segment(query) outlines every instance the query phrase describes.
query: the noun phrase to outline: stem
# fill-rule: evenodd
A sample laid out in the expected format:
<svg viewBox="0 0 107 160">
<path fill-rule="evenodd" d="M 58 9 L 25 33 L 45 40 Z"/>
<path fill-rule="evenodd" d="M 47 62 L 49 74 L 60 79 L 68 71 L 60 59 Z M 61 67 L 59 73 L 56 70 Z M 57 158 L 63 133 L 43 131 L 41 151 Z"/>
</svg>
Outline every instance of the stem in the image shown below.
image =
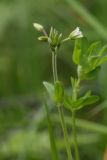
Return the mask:
<svg viewBox="0 0 107 160">
<path fill-rule="evenodd" d="M 64 39 L 63 38 L 62 43 L 67 41 L 71 39 L 68 37 Z"/>
<path fill-rule="evenodd" d="M 74 144 L 75 156 L 76 160 L 80 160 L 79 152 L 77 138 L 76 124 L 76 110 L 73 110 L 72 113 L 72 128 L 73 134 Z M 78 88 L 80 81 L 80 79 L 78 79 L 77 84 L 74 88 L 73 90 L 73 94 L 72 97 L 73 95 L 73 100 L 76 101 L 77 100 L 77 96 Z"/>
<path fill-rule="evenodd" d="M 64 137 L 66 148 L 68 159 L 68 160 L 72 160 L 72 156 L 69 142 L 67 130 L 64 117 L 63 111 L 61 106 L 58 106 L 58 110 L 59 114 L 62 127 L 63 131 Z M 52 65 L 53 73 L 54 83 L 58 80 L 57 67 L 57 53 L 56 52 L 52 52 Z"/>
<path fill-rule="evenodd" d="M 58 80 L 57 69 L 57 54 L 54 52 L 52 52 L 52 65 L 53 73 L 54 83 Z"/>
<path fill-rule="evenodd" d="M 48 35 L 45 29 L 43 29 L 43 33 L 47 38 L 48 36 Z"/>
<path fill-rule="evenodd" d="M 72 111 L 72 126 L 73 134 L 74 144 L 75 154 L 75 158 L 76 160 L 80 160 L 79 156 L 79 152 L 78 147 L 77 138 L 76 125 L 76 112 L 74 111 Z"/>
<path fill-rule="evenodd" d="M 52 54 L 52 68 L 53 72 L 54 84 L 56 80 L 55 71 L 55 56 L 53 51 Z"/>
<path fill-rule="evenodd" d="M 58 80 L 57 67 L 57 55 L 56 53 L 54 59 L 55 57 L 55 74 L 56 80 Z"/>
<path fill-rule="evenodd" d="M 61 106 L 59 106 L 58 109 L 61 123 L 63 131 L 65 141 L 66 149 L 68 157 L 68 160 L 72 160 L 72 156 L 69 142 L 67 130 L 64 117 L 63 111 Z"/>
</svg>

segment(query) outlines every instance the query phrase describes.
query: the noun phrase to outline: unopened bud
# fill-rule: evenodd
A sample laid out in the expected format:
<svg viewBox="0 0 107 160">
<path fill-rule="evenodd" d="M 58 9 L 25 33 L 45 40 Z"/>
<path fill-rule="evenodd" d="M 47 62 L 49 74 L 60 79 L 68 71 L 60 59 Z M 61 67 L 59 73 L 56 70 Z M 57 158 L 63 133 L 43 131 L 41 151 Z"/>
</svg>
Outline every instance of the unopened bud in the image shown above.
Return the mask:
<svg viewBox="0 0 107 160">
<path fill-rule="evenodd" d="M 37 23 L 33 23 L 34 28 L 38 31 L 41 32 L 44 30 L 44 27 L 41 25 Z"/>
<path fill-rule="evenodd" d="M 41 36 L 39 37 L 38 38 L 39 41 L 47 42 L 48 41 L 48 37 L 44 36 Z"/>
<path fill-rule="evenodd" d="M 69 38 L 72 39 L 82 38 L 83 37 L 83 33 L 80 31 L 79 27 L 76 27 L 76 29 L 70 33 Z"/>
</svg>

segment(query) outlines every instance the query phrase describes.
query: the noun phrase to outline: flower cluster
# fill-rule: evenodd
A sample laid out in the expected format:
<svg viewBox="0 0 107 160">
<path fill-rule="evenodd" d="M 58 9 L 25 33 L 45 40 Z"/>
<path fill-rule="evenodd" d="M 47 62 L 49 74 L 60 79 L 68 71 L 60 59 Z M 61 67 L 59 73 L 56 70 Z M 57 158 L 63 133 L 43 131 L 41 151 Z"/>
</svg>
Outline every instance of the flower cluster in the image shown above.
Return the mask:
<svg viewBox="0 0 107 160">
<path fill-rule="evenodd" d="M 79 27 L 75 27 L 77 28 L 71 32 L 67 38 L 63 39 L 62 38 L 62 33 L 58 33 L 58 31 L 52 27 L 51 27 L 49 35 L 47 33 L 42 25 L 37 23 L 34 23 L 33 25 L 37 31 L 42 32 L 43 32 L 44 35 L 39 37 L 38 36 L 38 40 L 46 42 L 48 42 L 50 47 L 53 52 L 56 52 L 60 47 L 63 42 L 70 40 L 79 39 L 77 38 L 82 38 L 83 36 L 82 32 L 80 31 Z"/>
</svg>

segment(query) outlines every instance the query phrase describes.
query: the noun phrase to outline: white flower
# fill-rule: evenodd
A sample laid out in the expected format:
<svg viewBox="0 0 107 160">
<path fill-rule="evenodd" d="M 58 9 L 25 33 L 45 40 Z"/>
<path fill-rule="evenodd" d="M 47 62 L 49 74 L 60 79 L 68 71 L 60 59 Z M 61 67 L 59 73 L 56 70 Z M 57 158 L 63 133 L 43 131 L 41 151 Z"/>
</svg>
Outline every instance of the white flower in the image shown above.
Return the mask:
<svg viewBox="0 0 107 160">
<path fill-rule="evenodd" d="M 82 38 L 83 36 L 82 32 L 80 31 L 79 27 L 76 27 L 76 29 L 70 33 L 69 38 L 72 39 Z"/>
<path fill-rule="evenodd" d="M 41 25 L 37 23 L 33 23 L 33 25 L 37 31 L 41 31 L 40 32 L 44 30 L 44 27 Z"/>
</svg>

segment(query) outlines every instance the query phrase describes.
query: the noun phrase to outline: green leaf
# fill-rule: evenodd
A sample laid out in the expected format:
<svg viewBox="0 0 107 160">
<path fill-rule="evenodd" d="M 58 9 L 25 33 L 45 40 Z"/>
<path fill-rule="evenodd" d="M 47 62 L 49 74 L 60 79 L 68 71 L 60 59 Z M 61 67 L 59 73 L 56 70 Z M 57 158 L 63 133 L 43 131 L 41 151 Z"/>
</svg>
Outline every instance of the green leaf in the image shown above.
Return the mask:
<svg viewBox="0 0 107 160">
<path fill-rule="evenodd" d="M 93 42 L 89 47 L 87 51 L 88 53 L 88 55 L 92 55 L 94 50 L 98 47 L 100 47 L 98 46 L 102 43 L 99 41 L 97 42 Z"/>
<path fill-rule="evenodd" d="M 107 48 L 107 44 L 105 45 L 104 45 L 98 54 L 101 55 L 104 53 Z"/>
<path fill-rule="evenodd" d="M 66 108 L 72 111 L 73 110 L 78 110 L 86 106 L 94 103 L 98 101 L 99 99 L 99 97 L 94 95 L 91 95 L 91 91 L 88 91 L 83 97 L 79 98 L 75 101 L 72 100 L 72 97 L 68 96 L 65 96 L 64 100 L 64 104 Z"/>
<path fill-rule="evenodd" d="M 99 100 L 99 97 L 95 95 L 93 95 L 88 97 L 84 100 L 83 105 L 84 106 L 89 105 L 95 103 Z"/>
<path fill-rule="evenodd" d="M 80 60 L 81 52 L 81 39 L 76 39 L 75 41 L 75 45 L 73 53 L 73 61 L 75 64 L 79 64 Z"/>
<path fill-rule="evenodd" d="M 84 37 L 80 39 L 76 39 L 75 41 L 75 45 L 73 53 L 73 62 L 76 64 L 82 64 L 86 62 L 84 61 L 87 57 L 86 52 L 87 54 L 88 42 L 88 41 L 86 37 Z"/>
<path fill-rule="evenodd" d="M 107 62 L 107 56 L 105 56 L 100 59 L 102 60 L 99 60 L 98 65 L 102 65 L 103 63 Z"/>
<path fill-rule="evenodd" d="M 58 104 L 62 103 L 64 96 L 64 88 L 61 82 L 60 81 L 56 81 L 55 84 L 54 88 L 55 94 L 55 100 L 57 104 Z"/>
<path fill-rule="evenodd" d="M 97 67 L 93 70 L 86 74 L 85 73 L 84 79 L 94 79 L 98 73 L 101 68 L 99 65 L 98 67 Z"/>
<path fill-rule="evenodd" d="M 45 87 L 51 99 L 53 100 L 54 96 L 54 85 L 48 82 L 43 82 L 43 84 Z"/>
<path fill-rule="evenodd" d="M 56 145 L 54 132 L 52 122 L 48 108 L 47 103 L 45 103 L 45 106 L 47 117 L 48 128 L 50 141 L 51 148 L 52 154 L 52 160 L 59 160 L 58 155 L 57 149 Z"/>
<path fill-rule="evenodd" d="M 86 98 L 90 96 L 91 94 L 91 90 L 90 90 L 86 92 L 84 96 L 84 98 Z"/>
<path fill-rule="evenodd" d="M 99 97 L 94 95 L 88 97 L 87 95 L 87 97 L 85 96 L 77 100 L 76 105 L 76 107 L 74 109 L 78 110 L 88 105 L 90 105 L 98 101 L 99 99 Z"/>
<path fill-rule="evenodd" d="M 71 96 L 65 95 L 64 98 L 64 105 L 66 108 L 71 110 L 72 108 L 71 109 L 73 101 Z"/>
</svg>

